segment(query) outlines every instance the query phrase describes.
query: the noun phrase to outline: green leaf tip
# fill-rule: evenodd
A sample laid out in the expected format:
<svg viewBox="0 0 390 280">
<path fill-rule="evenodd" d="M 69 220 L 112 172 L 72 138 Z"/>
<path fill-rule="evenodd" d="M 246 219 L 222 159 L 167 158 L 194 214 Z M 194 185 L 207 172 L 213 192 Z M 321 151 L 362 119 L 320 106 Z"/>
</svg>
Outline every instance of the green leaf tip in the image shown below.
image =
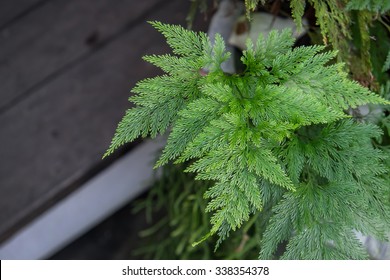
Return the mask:
<svg viewBox="0 0 390 280">
<path fill-rule="evenodd" d="M 191 245 L 192 247 L 196 247 L 197 246 L 205 241 L 213 235 L 210 231 L 209 233 L 204 236 L 198 241 L 192 243 Z"/>
</svg>

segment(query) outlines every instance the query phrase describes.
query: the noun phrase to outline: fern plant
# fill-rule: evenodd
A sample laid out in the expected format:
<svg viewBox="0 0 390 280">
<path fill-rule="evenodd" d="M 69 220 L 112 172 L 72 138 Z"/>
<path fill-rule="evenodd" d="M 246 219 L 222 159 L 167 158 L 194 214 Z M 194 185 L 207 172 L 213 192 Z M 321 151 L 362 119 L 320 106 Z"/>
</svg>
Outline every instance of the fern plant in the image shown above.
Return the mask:
<svg viewBox="0 0 390 280">
<path fill-rule="evenodd" d="M 193 245 L 214 235 L 218 235 L 217 248 L 230 232 L 238 229 L 256 213 L 261 212 L 265 206 L 272 209 L 273 214 L 262 238 L 260 258 L 271 258 L 281 242 L 289 241 L 282 258 L 303 259 L 363 258 L 367 256 L 361 245 L 354 237 L 353 230 L 383 238 L 390 225 L 389 204 L 385 197 L 387 167 L 383 165 L 385 154 L 371 145 L 371 138 L 380 137 L 380 131 L 376 126 L 353 122 L 345 112 L 349 108 L 369 103 L 384 104 L 390 103 L 355 82 L 348 79 L 342 64 L 330 64 L 337 53 L 333 51 L 323 52 L 324 46 L 314 46 L 293 48 L 294 40 L 290 30 L 271 32 L 268 38 L 259 37 L 256 43 L 249 41 L 241 59 L 246 68 L 242 73 L 228 74 L 222 71 L 221 64 L 231 56 L 225 49 L 223 38 L 219 36 L 211 43 L 206 34 L 186 30 L 179 26 L 150 22 L 153 26 L 165 36 L 175 55 L 145 56 L 144 59 L 165 71 L 165 75 L 140 81 L 133 90 L 136 95 L 129 99 L 137 106 L 128 110 L 118 127 L 106 156 L 123 144 L 149 135 L 153 138 L 171 128 L 166 146 L 155 167 L 161 166 L 169 162 L 192 162 L 186 171 L 196 173 L 196 179 L 214 182 L 203 195 L 209 201 L 205 211 L 212 212 L 210 232 Z"/>
</svg>

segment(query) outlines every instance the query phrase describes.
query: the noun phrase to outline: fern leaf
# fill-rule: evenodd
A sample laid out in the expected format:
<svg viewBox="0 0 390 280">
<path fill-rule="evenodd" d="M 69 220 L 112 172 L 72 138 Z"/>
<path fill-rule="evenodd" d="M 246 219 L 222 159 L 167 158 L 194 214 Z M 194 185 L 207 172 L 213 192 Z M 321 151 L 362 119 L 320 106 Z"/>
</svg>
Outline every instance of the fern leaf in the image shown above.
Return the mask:
<svg viewBox="0 0 390 280">
<path fill-rule="evenodd" d="M 216 117 L 221 107 L 221 105 L 216 101 L 204 98 L 205 99 L 198 99 L 189 104 L 186 109 L 182 110 L 180 113 L 181 118 L 176 123 L 170 135 L 166 146 L 160 158 L 156 163 L 156 167 L 162 166 L 171 160 L 173 160 L 183 153 L 188 144 L 194 140 L 194 139 L 212 119 Z"/>
<path fill-rule="evenodd" d="M 217 71 L 222 72 L 221 65 L 224 61 L 228 60 L 230 56 L 230 52 L 226 52 L 225 45 L 225 44 L 221 35 L 220 34 L 216 34 L 215 39 L 212 50 L 212 56 L 210 66 L 208 70 L 212 72 L 216 72 Z"/>
<path fill-rule="evenodd" d="M 140 136 L 145 137 L 150 134 L 153 138 L 159 133 L 164 133 L 168 127 L 174 122 L 177 117 L 177 112 L 183 108 L 184 104 L 184 99 L 188 93 L 185 85 L 167 76 L 159 77 L 145 80 L 137 84 L 133 91 L 140 94 L 130 99 L 139 106 L 128 110 L 119 124 L 110 146 L 104 156 L 108 156 L 116 149 L 126 143 L 132 142 Z M 161 92 L 159 96 L 153 95 L 157 91 Z"/>
<path fill-rule="evenodd" d="M 363 259 L 367 258 L 367 254 L 360 243 L 356 241 L 356 239 L 352 233 L 352 229 L 357 226 L 356 221 L 355 213 L 363 213 L 361 207 L 364 202 L 356 193 L 356 185 L 347 184 L 344 182 L 340 184 L 329 185 L 325 187 L 321 187 L 308 185 L 301 185 L 296 193 L 286 194 L 280 204 L 274 208 L 275 214 L 271 220 L 270 224 L 265 232 L 262 242 L 263 246 L 260 254 L 260 258 L 265 259 L 270 259 L 276 250 L 277 246 L 283 241 L 288 241 L 287 247 L 282 259 Z M 351 204 L 346 202 L 346 199 L 355 202 Z M 361 203 L 356 205 L 357 200 Z"/>
<path fill-rule="evenodd" d="M 165 72 L 169 74 L 185 80 L 192 79 L 196 79 L 199 69 L 204 66 L 202 63 L 196 60 L 189 60 L 182 57 L 177 57 L 169 55 L 162 55 L 158 56 L 154 55 L 144 56 L 143 59 L 148 62 L 160 68 Z"/>
<path fill-rule="evenodd" d="M 390 10 L 390 2 L 386 0 L 353 0 L 349 1 L 346 7 L 346 9 L 351 10 L 367 10 L 371 12 L 380 13 L 385 13 Z"/>
<path fill-rule="evenodd" d="M 286 188 L 290 190 L 296 190 L 295 189 L 291 181 L 286 175 L 279 164 L 277 164 L 277 159 L 273 155 L 271 151 L 261 148 L 259 149 L 248 150 L 248 165 L 249 171 L 253 171 L 259 176 L 266 179 L 272 183 Z"/>
<path fill-rule="evenodd" d="M 180 26 L 174 25 L 166 24 L 156 21 L 148 22 L 165 36 L 168 44 L 171 46 L 174 53 L 186 57 L 198 57 L 203 55 L 204 46 L 208 43 L 207 36 L 203 33 L 196 33 L 192 31 L 187 30 Z"/>
<path fill-rule="evenodd" d="M 264 6 L 265 0 L 245 0 L 245 3 L 247 16 L 250 20 L 250 12 L 255 10 L 259 3 L 260 1 Z"/>
<path fill-rule="evenodd" d="M 390 50 L 388 53 L 384 64 L 382 70 L 384 72 L 388 71 L 390 68 Z"/>
<path fill-rule="evenodd" d="M 272 259 L 272 257 L 276 251 L 279 244 L 289 239 L 292 234 L 293 223 L 298 215 L 297 211 L 298 209 L 295 201 L 291 198 L 293 194 L 289 193 L 284 196 L 284 200 L 273 208 L 274 213 L 270 220 L 270 222 L 263 236 L 262 241 L 262 245 L 259 257 L 261 259 Z"/>
<path fill-rule="evenodd" d="M 290 6 L 292 10 L 292 15 L 297 26 L 297 27 L 299 31 L 302 27 L 302 18 L 304 14 L 305 4 L 306 4 L 306 0 L 293 0 L 290 2 Z"/>
<path fill-rule="evenodd" d="M 283 241 L 288 241 L 285 254 L 281 258 L 288 259 L 362 259 L 367 258 L 367 254 L 352 232 L 354 230 L 384 238 L 389 224 L 388 205 L 384 202 L 385 184 L 377 175 L 389 173 L 383 164 L 384 155 L 372 147 L 369 138 L 378 136 L 380 132 L 374 125 L 358 124 L 349 120 L 312 129 L 305 128 L 299 131 L 296 137 L 286 145 L 286 149 L 283 153 L 289 173 L 300 180 L 295 193 L 286 193 L 283 199 L 274 209 L 275 214 L 271 219 L 262 239 L 263 248 L 260 255 L 261 258 L 271 258 L 279 244 Z M 369 167 L 363 168 L 364 162 L 369 162 L 374 168 Z M 298 162 L 291 156 L 302 155 Z M 315 178 L 314 174 L 320 175 Z"/>
</svg>

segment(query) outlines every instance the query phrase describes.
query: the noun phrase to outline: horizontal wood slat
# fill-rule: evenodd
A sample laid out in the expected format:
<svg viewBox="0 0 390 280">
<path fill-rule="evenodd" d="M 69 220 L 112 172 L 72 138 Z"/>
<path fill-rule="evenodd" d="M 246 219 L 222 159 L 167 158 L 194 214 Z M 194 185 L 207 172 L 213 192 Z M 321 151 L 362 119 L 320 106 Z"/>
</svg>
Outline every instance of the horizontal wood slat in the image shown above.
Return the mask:
<svg viewBox="0 0 390 280">
<path fill-rule="evenodd" d="M 0 105 L 0 113 L 23 99 L 24 95 L 33 94 L 38 86 L 62 71 L 66 71 L 66 67 L 78 62 L 78 60 L 89 53 L 94 52 L 98 46 L 119 35 L 131 25 L 143 20 L 146 12 L 153 12 L 156 4 L 167 1 L 157 0 L 139 1 L 117 0 L 113 1 L 101 0 L 52 0 L 46 3 L 42 7 L 27 15 L 3 31 L 3 36 L 0 36 L 0 90 L 1 94 Z"/>
</svg>

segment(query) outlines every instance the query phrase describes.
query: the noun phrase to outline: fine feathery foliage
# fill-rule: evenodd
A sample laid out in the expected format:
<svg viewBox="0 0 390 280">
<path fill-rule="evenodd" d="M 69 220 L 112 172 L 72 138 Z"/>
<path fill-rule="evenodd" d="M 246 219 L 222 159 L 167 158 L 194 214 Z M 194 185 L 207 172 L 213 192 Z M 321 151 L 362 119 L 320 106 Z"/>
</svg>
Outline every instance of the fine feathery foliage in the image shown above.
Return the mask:
<svg viewBox="0 0 390 280">
<path fill-rule="evenodd" d="M 265 0 L 245 0 L 245 5 L 246 9 L 247 17 L 250 18 L 250 13 L 256 9 L 256 8 L 259 4 L 259 2 L 262 4 L 266 3 L 265 2 Z"/>
<path fill-rule="evenodd" d="M 306 4 L 306 0 L 291 0 L 290 5 L 290 6 L 292 10 L 292 16 L 297 25 L 297 26 L 300 30 L 302 27 L 302 19 L 304 15 L 305 6 Z"/>
<path fill-rule="evenodd" d="M 310 26 L 314 29 L 320 27 L 315 33 L 321 33 L 324 45 L 330 45 L 334 50 L 338 50 L 337 60 L 345 63 L 346 70 L 351 73 L 352 78 L 357 81 L 373 90 L 378 91 L 383 82 L 384 73 L 377 73 L 383 68 L 378 66 L 377 59 L 383 64 L 383 55 L 378 56 L 377 54 L 383 51 L 389 52 L 389 40 L 388 31 L 390 31 L 388 19 L 390 8 L 390 1 L 386 0 L 290 0 L 291 14 L 295 21 L 298 27 L 301 27 L 306 6 L 311 6 L 314 11 L 316 19 L 316 26 Z M 383 27 L 386 31 L 378 34 Z M 312 39 L 319 41 L 319 38 L 312 37 Z M 305 11 L 310 13 L 310 8 Z"/>
<path fill-rule="evenodd" d="M 390 10 L 390 1 L 386 0 L 350 0 L 347 5 L 346 8 L 350 10 L 367 10 L 371 12 L 380 13 L 385 13 Z"/>
<path fill-rule="evenodd" d="M 326 44 L 329 38 L 329 40 L 335 50 L 346 51 L 348 50 L 347 41 L 345 40 L 349 38 L 349 30 L 348 28 L 351 20 L 350 16 L 344 8 L 347 1 L 345 0 L 292 0 L 290 4 L 292 15 L 299 28 L 302 24 L 301 20 L 303 16 L 306 2 L 310 3 L 314 7 L 317 23 L 320 27 L 321 33 L 323 35 L 323 39 Z"/>
<path fill-rule="evenodd" d="M 388 71 L 390 68 L 390 51 L 389 51 L 386 58 L 384 65 L 382 69 L 383 72 Z"/>
<path fill-rule="evenodd" d="M 214 182 L 204 195 L 209 201 L 205 211 L 211 212 L 211 230 L 202 240 L 215 234 L 219 236 L 218 244 L 228 236 L 230 231 L 235 231 L 254 214 L 268 205 L 274 191 L 284 189 L 285 195 L 274 209 L 275 213 L 264 236 L 262 257 L 269 258 L 280 241 L 290 240 L 284 258 L 341 258 L 347 256 L 355 258 L 363 257 L 356 240 L 346 235 L 353 229 L 383 237 L 383 229 L 374 227 L 373 221 L 383 221 L 384 207 L 378 197 L 382 186 L 381 176 L 386 172 L 381 165 L 383 155 L 370 146 L 370 138 L 378 135 L 376 127 L 350 122 L 344 110 L 368 103 L 389 104 L 385 100 L 347 78 L 340 64 L 328 64 L 336 56 L 335 52 L 323 52 L 324 46 L 314 46 L 293 48 L 294 40 L 290 30 L 272 31 L 266 39 L 260 36 L 255 44 L 249 40 L 241 60 L 245 67 L 245 71 L 233 75 L 224 73 L 219 65 L 231 56 L 226 52 L 223 39 L 217 35 L 213 44 L 204 33 L 196 33 L 177 26 L 153 22 L 151 24 L 165 36 L 175 55 L 146 56 L 145 60 L 161 68 L 167 74 L 138 82 L 133 91 L 136 95 L 129 99 L 137 106 L 128 110 L 120 123 L 106 155 L 110 154 L 118 147 L 139 137 L 154 136 L 164 133 L 172 126 L 167 144 L 156 166 L 162 166 L 170 161 L 181 162 L 192 161 L 186 171 L 196 173 L 196 178 Z M 314 242 L 319 241 L 324 249 L 320 255 L 311 254 Z M 331 249 L 344 242 L 348 245 L 343 252 Z M 345 223 L 340 215 L 345 214 Z"/>
<path fill-rule="evenodd" d="M 355 237 L 354 230 L 385 240 L 390 218 L 390 211 L 387 194 L 388 190 L 388 185 L 385 180 L 388 170 L 383 163 L 384 154 L 379 150 L 373 148 L 370 138 L 376 138 L 381 134 L 381 130 L 373 125 L 357 124 L 350 120 L 330 124 L 317 126 L 310 129 L 304 128 L 299 130 L 289 142 L 283 145 L 281 153 L 287 164 L 288 173 L 297 185 L 297 191 L 284 194 L 283 198 L 273 209 L 274 213 L 264 235 L 262 243 L 261 258 L 270 259 L 282 241 L 289 241 L 282 258 L 289 259 L 363 259 L 367 257 L 367 253 Z"/>
</svg>

